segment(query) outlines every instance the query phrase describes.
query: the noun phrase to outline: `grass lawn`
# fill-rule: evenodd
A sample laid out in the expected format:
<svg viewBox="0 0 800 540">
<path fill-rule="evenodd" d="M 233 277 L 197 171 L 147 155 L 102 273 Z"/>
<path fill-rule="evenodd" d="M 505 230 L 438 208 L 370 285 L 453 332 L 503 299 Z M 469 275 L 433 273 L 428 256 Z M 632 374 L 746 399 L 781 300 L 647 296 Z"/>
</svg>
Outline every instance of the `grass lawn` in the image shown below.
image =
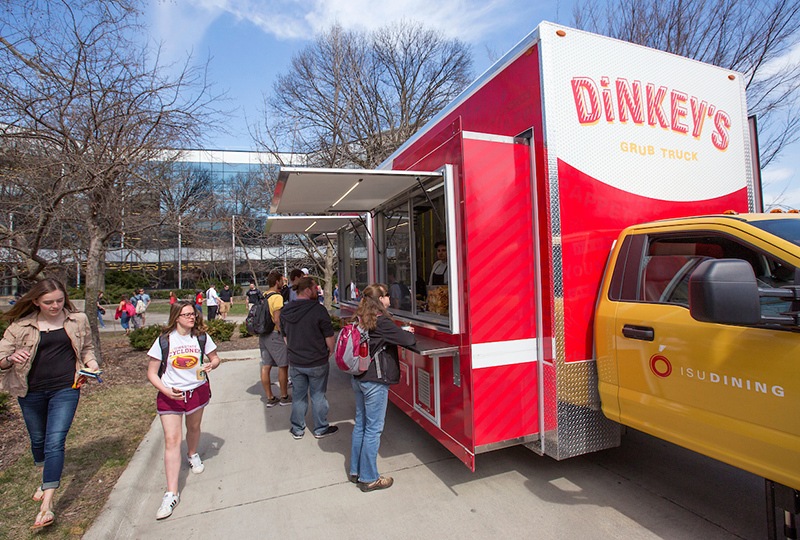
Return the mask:
<svg viewBox="0 0 800 540">
<path fill-rule="evenodd" d="M 123 471 L 145 433 L 149 430 L 155 414 L 154 406 L 155 390 L 148 384 L 112 386 L 81 397 L 67 441 L 64 472 L 55 499 L 55 524 L 40 531 L 30 531 L 40 504 L 32 500 L 32 494 L 41 482 L 41 474 L 28 451 L 10 467 L 0 474 L 0 498 L 3 502 L 4 511 L 0 515 L 0 537 L 11 540 L 34 538 L 44 533 L 49 538 L 79 538 L 100 512 L 116 480 Z"/>
</svg>

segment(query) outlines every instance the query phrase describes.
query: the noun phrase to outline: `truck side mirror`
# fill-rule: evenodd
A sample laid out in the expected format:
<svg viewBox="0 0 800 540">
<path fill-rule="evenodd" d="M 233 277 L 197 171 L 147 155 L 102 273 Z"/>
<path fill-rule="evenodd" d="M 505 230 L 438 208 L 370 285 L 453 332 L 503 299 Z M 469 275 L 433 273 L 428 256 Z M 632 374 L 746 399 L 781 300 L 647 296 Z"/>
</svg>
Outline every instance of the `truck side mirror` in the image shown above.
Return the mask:
<svg viewBox="0 0 800 540">
<path fill-rule="evenodd" d="M 761 308 L 757 280 L 750 264 L 740 259 L 712 259 L 701 262 L 689 278 L 689 300 L 691 317 L 702 322 L 738 325 L 754 325 L 761 322 Z"/>
</svg>

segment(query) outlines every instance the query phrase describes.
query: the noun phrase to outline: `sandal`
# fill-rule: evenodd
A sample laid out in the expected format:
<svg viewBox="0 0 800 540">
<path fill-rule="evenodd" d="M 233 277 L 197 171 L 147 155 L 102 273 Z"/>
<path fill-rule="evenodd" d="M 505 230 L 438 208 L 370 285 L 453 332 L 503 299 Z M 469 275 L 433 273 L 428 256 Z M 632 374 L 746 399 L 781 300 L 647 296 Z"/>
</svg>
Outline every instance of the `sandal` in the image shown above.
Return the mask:
<svg viewBox="0 0 800 540">
<path fill-rule="evenodd" d="M 33 495 L 32 497 L 34 501 L 40 501 L 42 500 L 44 496 L 44 492 L 42 491 L 41 486 L 36 488 L 37 489 Z"/>
<path fill-rule="evenodd" d="M 30 529 L 36 529 L 48 526 L 52 524 L 55 519 L 54 513 L 50 510 L 45 510 L 38 513 L 34 524 Z"/>
</svg>

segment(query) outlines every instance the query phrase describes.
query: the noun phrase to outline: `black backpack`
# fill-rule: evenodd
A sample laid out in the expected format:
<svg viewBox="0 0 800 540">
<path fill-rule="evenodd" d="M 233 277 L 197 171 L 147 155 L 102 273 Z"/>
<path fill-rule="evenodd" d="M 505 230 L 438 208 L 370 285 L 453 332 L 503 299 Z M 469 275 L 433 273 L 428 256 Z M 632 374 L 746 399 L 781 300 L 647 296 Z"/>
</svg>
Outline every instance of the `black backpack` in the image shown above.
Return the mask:
<svg viewBox="0 0 800 540">
<path fill-rule="evenodd" d="M 247 331 L 252 335 L 262 335 L 271 333 L 275 329 L 275 324 L 270 314 L 268 299 L 272 296 L 280 293 L 273 292 L 266 295 L 263 300 L 252 309 L 250 311 L 245 321 Z"/>
<path fill-rule="evenodd" d="M 287 286 L 284 286 L 281 291 L 281 294 L 284 301 L 284 305 L 290 301 L 290 295 L 291 287 Z"/>
<path fill-rule="evenodd" d="M 161 349 L 162 355 L 161 361 L 158 373 L 159 378 L 163 375 L 166 369 L 168 355 L 169 353 L 169 334 L 162 334 L 159 338 L 159 344 Z M 204 333 L 197 337 L 201 352 L 200 362 L 202 363 L 202 359 L 205 352 L 205 348 L 208 335 Z"/>
</svg>

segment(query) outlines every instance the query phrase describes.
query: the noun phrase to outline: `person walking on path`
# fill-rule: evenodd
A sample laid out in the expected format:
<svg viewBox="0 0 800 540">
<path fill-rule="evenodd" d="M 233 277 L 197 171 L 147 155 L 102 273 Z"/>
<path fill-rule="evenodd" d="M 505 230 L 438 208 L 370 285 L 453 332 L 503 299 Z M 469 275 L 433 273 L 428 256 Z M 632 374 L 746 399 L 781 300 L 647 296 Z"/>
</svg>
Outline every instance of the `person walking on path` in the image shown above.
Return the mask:
<svg viewBox="0 0 800 540">
<path fill-rule="evenodd" d="M 233 293 L 230 289 L 229 285 L 225 284 L 223 290 L 219 292 L 220 305 L 219 306 L 219 313 L 222 319 L 225 321 L 232 305 L 232 301 Z"/>
<path fill-rule="evenodd" d="M 51 525 L 55 519 L 53 502 L 55 491 L 59 486 L 65 459 L 65 443 L 80 398 L 80 389 L 74 387 L 78 380 L 80 370 L 100 371 L 95 357 L 88 318 L 84 313 L 78 312 L 68 298 L 64 285 L 58 280 L 49 278 L 38 282 L 2 317 L 13 322 L 6 330 L 0 343 L 0 389 L 17 398 L 29 434 L 34 464 L 42 469 L 42 482 L 32 498 L 42 503 L 32 528 L 39 528 Z"/>
<path fill-rule="evenodd" d="M 266 407 L 270 408 L 276 405 L 287 406 L 292 404 L 292 397 L 288 395 L 288 376 L 289 366 L 287 357 L 286 344 L 283 339 L 280 324 L 280 315 L 283 308 L 283 299 L 280 293 L 283 282 L 283 275 L 278 270 L 270 272 L 267 278 L 268 290 L 263 301 L 267 301 L 269 305 L 269 314 L 274 323 L 274 328 L 270 333 L 259 335 L 259 347 L 261 355 L 261 381 L 267 397 Z M 280 392 L 280 398 L 274 395 L 271 388 L 271 366 L 278 366 L 278 381 Z"/>
<path fill-rule="evenodd" d="M 248 308 L 248 312 L 256 305 L 260 304 L 261 298 L 261 293 L 257 287 L 252 281 L 249 286 L 249 289 L 246 293 Z"/>
<path fill-rule="evenodd" d="M 202 313 L 202 306 L 204 298 L 203 297 L 203 291 L 199 290 L 198 290 L 196 294 L 195 301 L 195 306 L 197 310 L 201 313 Z"/>
<path fill-rule="evenodd" d="M 170 291 L 169 294 L 169 304 L 172 305 L 177 301 L 177 298 L 174 292 L 175 291 Z"/>
<path fill-rule="evenodd" d="M 377 469 L 377 457 L 387 409 L 389 386 L 400 383 L 398 345 L 407 347 L 416 344 L 415 334 L 403 330 L 396 325 L 387 309 L 391 303 L 387 287 L 382 284 L 373 284 L 365 288 L 354 318 L 369 332 L 369 353 L 373 359 L 366 372 L 352 377 L 352 385 L 355 395 L 356 409 L 351 448 L 350 481 L 358 484 L 363 492 L 389 488 L 393 483 L 393 478 L 380 476 Z"/>
<path fill-rule="evenodd" d="M 280 317 L 280 324 L 285 336 L 289 366 L 289 375 L 293 382 L 293 396 L 290 432 L 295 439 L 303 438 L 306 426 L 305 419 L 310 395 L 314 424 L 313 434 L 317 438 L 323 438 L 338 431 L 338 427 L 329 425 L 327 418 L 329 406 L 326 396 L 329 371 L 328 359 L 335 347 L 334 331 L 328 312 L 317 300 L 316 283 L 309 277 L 299 278 L 295 287 L 298 298 L 283 308 Z"/>
<path fill-rule="evenodd" d="M 130 335 L 130 321 L 135 313 L 135 309 L 132 304 L 128 301 L 128 295 L 122 294 L 120 298 L 120 301 L 115 313 L 115 319 L 119 319 L 121 327 L 125 330 L 125 335 Z"/>
<path fill-rule="evenodd" d="M 206 293 L 206 297 L 208 320 L 215 320 L 218 312 L 219 302 L 219 297 L 216 290 L 215 286 L 216 285 L 212 283 Z"/>
<path fill-rule="evenodd" d="M 137 316 L 140 327 L 144 327 L 146 324 L 146 310 L 148 309 L 151 302 L 151 297 L 147 294 L 145 292 L 143 288 L 139 288 L 137 294 L 137 299 L 133 302 L 137 309 Z M 142 301 L 144 305 L 142 310 L 143 311 L 139 312 L 138 300 Z"/>
<path fill-rule="evenodd" d="M 168 323 L 148 352 L 150 359 L 147 373 L 148 381 L 159 390 L 156 401 L 157 412 L 160 418 L 165 438 L 165 450 L 164 455 L 167 489 L 156 515 L 156 519 L 169 518 L 179 501 L 178 482 L 181 462 L 180 449 L 182 438 L 182 416 L 185 418 L 188 461 L 193 474 L 203 473 L 204 465 L 197 451 L 201 432 L 200 428 L 204 410 L 211 397 L 208 373 L 219 365 L 220 359 L 216 352 L 217 347 L 206 332 L 207 328 L 203 321 L 201 312 L 190 302 L 178 301 L 171 308 Z M 203 362 L 204 355 L 209 359 L 208 363 Z M 163 373 L 161 368 L 165 362 Z M 161 339 L 166 337 L 166 343 Z"/>
<path fill-rule="evenodd" d="M 98 294 L 96 305 L 98 314 L 98 323 L 101 328 L 106 328 L 102 317 L 105 313 L 105 309 L 101 305 L 101 301 L 103 298 L 104 294 L 101 290 Z"/>
</svg>

